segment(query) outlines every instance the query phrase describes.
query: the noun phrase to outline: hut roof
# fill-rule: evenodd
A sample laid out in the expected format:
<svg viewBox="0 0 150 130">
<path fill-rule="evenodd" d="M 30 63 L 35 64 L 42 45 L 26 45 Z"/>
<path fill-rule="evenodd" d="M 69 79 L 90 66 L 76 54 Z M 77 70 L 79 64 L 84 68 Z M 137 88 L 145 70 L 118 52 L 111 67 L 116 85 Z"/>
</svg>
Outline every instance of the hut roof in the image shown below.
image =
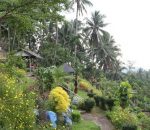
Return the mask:
<svg viewBox="0 0 150 130">
<path fill-rule="evenodd" d="M 64 72 L 69 73 L 74 73 L 75 71 L 69 64 L 65 63 L 64 65 L 63 63 L 63 68 Z"/>
<path fill-rule="evenodd" d="M 24 49 L 20 51 L 15 54 L 16 56 L 27 57 L 34 57 L 32 58 L 44 59 L 42 57 L 34 52 L 29 50 L 24 50 Z"/>
</svg>

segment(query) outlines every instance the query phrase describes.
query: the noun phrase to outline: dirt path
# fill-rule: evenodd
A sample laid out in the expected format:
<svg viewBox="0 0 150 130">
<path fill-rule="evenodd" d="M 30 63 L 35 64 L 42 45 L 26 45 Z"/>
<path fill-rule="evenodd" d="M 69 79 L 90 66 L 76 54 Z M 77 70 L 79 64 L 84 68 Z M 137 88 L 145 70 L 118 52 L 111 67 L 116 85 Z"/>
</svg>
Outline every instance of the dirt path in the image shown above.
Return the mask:
<svg viewBox="0 0 150 130">
<path fill-rule="evenodd" d="M 82 116 L 83 119 L 87 120 L 91 120 L 97 124 L 97 125 L 101 127 L 101 130 L 115 130 L 115 129 L 111 123 L 106 117 L 104 114 L 98 113 L 90 114 L 92 113 L 83 113 Z"/>
</svg>

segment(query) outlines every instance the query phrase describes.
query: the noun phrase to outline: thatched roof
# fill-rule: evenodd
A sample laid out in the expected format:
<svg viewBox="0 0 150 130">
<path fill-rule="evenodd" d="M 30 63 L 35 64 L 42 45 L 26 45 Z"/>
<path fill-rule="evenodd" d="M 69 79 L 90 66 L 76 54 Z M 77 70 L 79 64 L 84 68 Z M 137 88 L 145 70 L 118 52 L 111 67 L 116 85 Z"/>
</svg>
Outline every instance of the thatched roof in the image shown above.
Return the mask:
<svg viewBox="0 0 150 130">
<path fill-rule="evenodd" d="M 23 50 L 18 52 L 14 55 L 19 56 L 28 58 L 32 58 L 43 59 L 40 55 L 36 54 L 36 53 L 29 50 Z"/>
</svg>

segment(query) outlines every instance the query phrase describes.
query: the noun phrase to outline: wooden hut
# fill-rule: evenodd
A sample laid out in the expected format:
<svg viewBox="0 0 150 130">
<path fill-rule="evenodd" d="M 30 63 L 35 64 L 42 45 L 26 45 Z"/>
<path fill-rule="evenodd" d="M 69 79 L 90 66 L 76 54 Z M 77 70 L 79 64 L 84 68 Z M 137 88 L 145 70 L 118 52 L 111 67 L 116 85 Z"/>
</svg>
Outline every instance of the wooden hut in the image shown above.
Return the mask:
<svg viewBox="0 0 150 130">
<path fill-rule="evenodd" d="M 19 56 L 20 56 L 24 59 L 26 60 L 27 64 L 27 66 L 30 70 L 30 72 L 37 67 L 37 60 L 42 60 L 43 58 L 38 54 L 34 52 L 29 50 L 24 50 L 24 49 L 20 51 L 19 51 L 14 55 Z"/>
</svg>

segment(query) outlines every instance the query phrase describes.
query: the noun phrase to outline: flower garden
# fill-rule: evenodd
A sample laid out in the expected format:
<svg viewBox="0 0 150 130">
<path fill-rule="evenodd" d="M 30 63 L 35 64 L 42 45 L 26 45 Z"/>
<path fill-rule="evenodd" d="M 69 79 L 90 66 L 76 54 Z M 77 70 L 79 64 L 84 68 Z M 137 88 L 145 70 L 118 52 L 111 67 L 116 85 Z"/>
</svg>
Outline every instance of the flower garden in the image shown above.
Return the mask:
<svg viewBox="0 0 150 130">
<path fill-rule="evenodd" d="M 10 59 L 4 63 L 0 63 L 0 128 L 2 130 L 66 130 L 79 130 L 84 128 L 84 130 L 100 130 L 102 124 L 97 125 L 92 121 L 82 119 L 82 112 L 87 113 L 92 113 L 95 107 L 105 114 L 108 119 L 114 126 L 115 130 L 149 130 L 150 128 L 149 122 L 150 118 L 139 109 L 130 106 L 132 98 L 135 96 L 131 92 L 133 87 L 127 82 L 121 82 L 120 85 L 116 82 L 106 80 L 105 78 L 101 79 L 101 83 L 102 85 L 100 89 L 98 89 L 85 79 L 78 77 L 78 94 L 74 94 L 74 76 L 66 73 L 61 70 L 61 68 L 56 67 L 42 68 L 38 68 L 34 73 L 34 77 L 28 77 L 25 69 L 20 65 L 10 62 Z M 21 59 L 19 64 L 24 64 Z M 98 111 L 96 115 L 100 114 Z"/>
</svg>

